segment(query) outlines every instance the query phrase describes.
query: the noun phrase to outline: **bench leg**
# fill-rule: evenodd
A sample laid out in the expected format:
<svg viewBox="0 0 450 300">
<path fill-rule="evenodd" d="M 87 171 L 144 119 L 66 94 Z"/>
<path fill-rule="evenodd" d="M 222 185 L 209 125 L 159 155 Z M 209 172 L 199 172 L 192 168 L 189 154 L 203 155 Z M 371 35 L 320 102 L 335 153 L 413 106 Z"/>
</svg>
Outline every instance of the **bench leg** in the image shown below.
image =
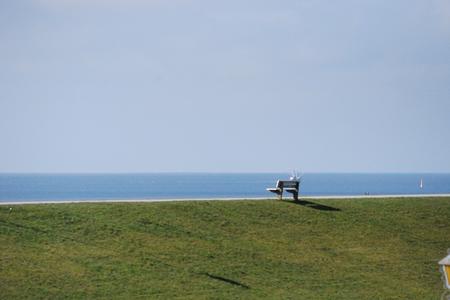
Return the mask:
<svg viewBox="0 0 450 300">
<path fill-rule="evenodd" d="M 296 192 L 294 193 L 293 194 L 294 201 L 298 201 L 298 192 Z"/>
<path fill-rule="evenodd" d="M 282 190 L 279 195 L 279 200 L 282 200 L 282 196 L 283 192 Z"/>
</svg>

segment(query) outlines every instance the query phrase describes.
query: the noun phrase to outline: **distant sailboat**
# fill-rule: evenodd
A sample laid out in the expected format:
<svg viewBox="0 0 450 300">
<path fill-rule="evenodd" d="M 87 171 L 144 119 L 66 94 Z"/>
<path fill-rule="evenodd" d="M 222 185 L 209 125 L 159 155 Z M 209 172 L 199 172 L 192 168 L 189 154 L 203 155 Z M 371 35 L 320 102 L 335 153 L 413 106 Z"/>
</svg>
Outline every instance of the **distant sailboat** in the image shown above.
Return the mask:
<svg viewBox="0 0 450 300">
<path fill-rule="evenodd" d="M 291 174 L 290 180 L 296 181 L 299 178 L 296 170 L 293 170 Z"/>
<path fill-rule="evenodd" d="M 422 188 L 423 190 L 423 180 L 421 177 L 420 182 L 419 186 L 421 190 Z"/>
<path fill-rule="evenodd" d="M 293 169 L 292 174 L 290 178 L 290 180 L 297 181 L 301 181 L 302 177 L 302 175 L 299 176 L 298 172 L 295 169 L 294 171 Z"/>
</svg>

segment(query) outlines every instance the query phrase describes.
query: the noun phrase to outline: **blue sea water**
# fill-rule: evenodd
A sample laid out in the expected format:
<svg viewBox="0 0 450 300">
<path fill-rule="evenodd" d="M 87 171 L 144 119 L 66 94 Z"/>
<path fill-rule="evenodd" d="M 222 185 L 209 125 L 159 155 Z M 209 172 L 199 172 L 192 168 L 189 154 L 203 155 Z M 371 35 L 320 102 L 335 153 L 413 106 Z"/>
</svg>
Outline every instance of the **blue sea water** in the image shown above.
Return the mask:
<svg viewBox="0 0 450 300">
<path fill-rule="evenodd" d="M 234 197 L 274 197 L 264 189 L 275 185 L 277 179 L 288 179 L 290 174 L 268 173 L 225 173 L 221 174 L 213 173 L 152 173 L 148 174 L 0 174 L 0 202 L 15 201 L 62 200 L 140 199 L 199 198 Z M 303 175 L 301 190 L 301 195 L 362 195 L 366 193 L 372 195 L 395 194 L 429 194 L 450 193 L 450 174 L 330 174 L 308 173 Z M 421 177 L 423 181 L 423 189 L 420 189 L 419 184 Z"/>
</svg>

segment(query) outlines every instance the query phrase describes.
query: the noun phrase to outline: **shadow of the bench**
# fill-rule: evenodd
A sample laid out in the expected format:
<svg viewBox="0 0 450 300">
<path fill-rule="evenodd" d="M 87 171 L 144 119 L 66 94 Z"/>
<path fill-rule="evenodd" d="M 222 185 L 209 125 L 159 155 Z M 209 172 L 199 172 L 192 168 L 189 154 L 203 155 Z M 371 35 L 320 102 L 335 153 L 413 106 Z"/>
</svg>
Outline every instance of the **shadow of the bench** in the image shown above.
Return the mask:
<svg viewBox="0 0 450 300">
<path fill-rule="evenodd" d="M 300 205 L 314 209 L 324 211 L 341 211 L 341 209 L 325 205 L 308 201 L 299 199 L 300 200 L 296 201 L 283 200 L 283 202 L 289 203 L 297 205 Z"/>
</svg>

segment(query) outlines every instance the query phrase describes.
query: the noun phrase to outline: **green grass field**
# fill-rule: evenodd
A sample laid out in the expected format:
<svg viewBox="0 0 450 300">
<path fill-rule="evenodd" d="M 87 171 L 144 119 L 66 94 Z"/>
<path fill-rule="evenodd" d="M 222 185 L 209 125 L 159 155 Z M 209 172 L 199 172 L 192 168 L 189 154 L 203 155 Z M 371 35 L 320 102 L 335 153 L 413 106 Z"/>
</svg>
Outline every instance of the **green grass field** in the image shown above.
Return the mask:
<svg viewBox="0 0 450 300">
<path fill-rule="evenodd" d="M 14 206 L 12 212 L 5 206 L 0 206 L 0 299 L 47 298 L 188 298 L 193 299 L 240 298 L 303 299 L 438 299 L 444 290 L 437 264 L 450 247 L 450 198 L 424 198 L 417 199 L 316 200 L 299 204 L 287 201 L 200 201 L 196 202 L 32 205 Z"/>
</svg>

